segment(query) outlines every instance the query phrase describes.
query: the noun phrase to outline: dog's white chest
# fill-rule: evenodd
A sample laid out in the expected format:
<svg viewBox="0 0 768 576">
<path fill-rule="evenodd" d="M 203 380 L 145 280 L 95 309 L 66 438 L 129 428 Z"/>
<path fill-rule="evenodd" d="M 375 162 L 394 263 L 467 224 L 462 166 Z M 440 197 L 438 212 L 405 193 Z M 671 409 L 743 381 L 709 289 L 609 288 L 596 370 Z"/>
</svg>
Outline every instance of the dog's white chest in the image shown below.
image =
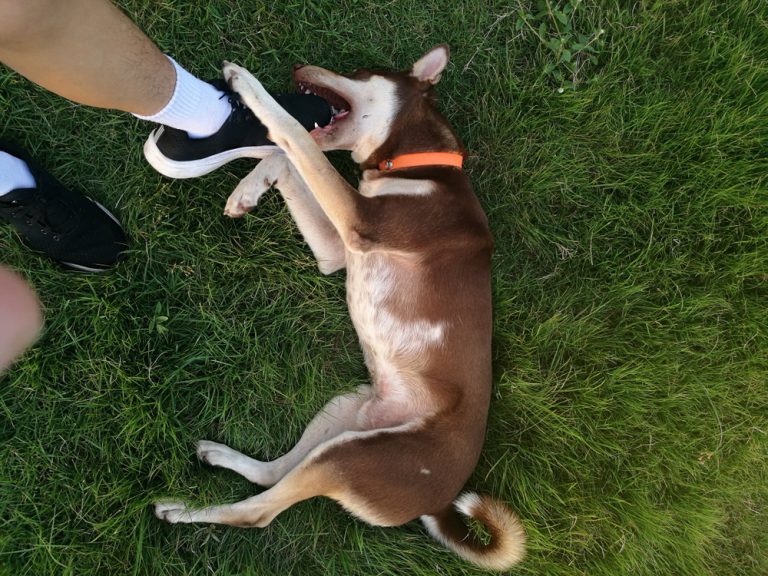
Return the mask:
<svg viewBox="0 0 768 576">
<path fill-rule="evenodd" d="M 347 265 L 347 297 L 350 314 L 368 359 L 375 364 L 390 363 L 399 364 L 401 359 L 412 361 L 419 358 L 428 347 L 439 345 L 442 341 L 445 327 L 442 322 L 431 322 L 417 316 L 419 288 L 413 285 L 406 270 L 394 263 L 391 257 L 381 254 L 348 254 Z"/>
</svg>

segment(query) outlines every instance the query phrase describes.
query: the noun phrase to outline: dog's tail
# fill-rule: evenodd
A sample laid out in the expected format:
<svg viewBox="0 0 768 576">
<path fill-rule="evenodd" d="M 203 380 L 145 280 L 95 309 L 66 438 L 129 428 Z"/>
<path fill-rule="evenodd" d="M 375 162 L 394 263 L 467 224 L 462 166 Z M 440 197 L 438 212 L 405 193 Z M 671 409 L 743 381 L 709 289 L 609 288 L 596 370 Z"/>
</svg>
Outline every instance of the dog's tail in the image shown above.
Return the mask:
<svg viewBox="0 0 768 576">
<path fill-rule="evenodd" d="M 425 515 L 421 517 L 422 522 L 433 537 L 465 559 L 483 568 L 491 570 L 505 570 L 522 560 L 525 554 L 526 537 L 522 524 L 514 512 L 504 504 L 489 497 L 469 492 L 461 495 L 449 506 L 436 515 Z M 471 530 L 464 517 L 480 522 L 491 537 L 486 541 Z"/>
</svg>

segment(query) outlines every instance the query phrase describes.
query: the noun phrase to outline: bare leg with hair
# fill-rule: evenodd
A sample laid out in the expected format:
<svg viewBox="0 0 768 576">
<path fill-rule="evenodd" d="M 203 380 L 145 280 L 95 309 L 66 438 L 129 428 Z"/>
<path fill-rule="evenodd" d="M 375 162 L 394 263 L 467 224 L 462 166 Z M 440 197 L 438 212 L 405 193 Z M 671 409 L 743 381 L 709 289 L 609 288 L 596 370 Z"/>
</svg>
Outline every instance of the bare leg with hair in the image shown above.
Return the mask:
<svg viewBox="0 0 768 576">
<path fill-rule="evenodd" d="M 142 115 L 151 115 L 162 109 L 173 94 L 176 76 L 173 66 L 158 48 L 122 11 L 107 0 L 0 0 L 0 61 L 35 83 L 70 100 L 95 107 L 116 109 Z"/>
</svg>

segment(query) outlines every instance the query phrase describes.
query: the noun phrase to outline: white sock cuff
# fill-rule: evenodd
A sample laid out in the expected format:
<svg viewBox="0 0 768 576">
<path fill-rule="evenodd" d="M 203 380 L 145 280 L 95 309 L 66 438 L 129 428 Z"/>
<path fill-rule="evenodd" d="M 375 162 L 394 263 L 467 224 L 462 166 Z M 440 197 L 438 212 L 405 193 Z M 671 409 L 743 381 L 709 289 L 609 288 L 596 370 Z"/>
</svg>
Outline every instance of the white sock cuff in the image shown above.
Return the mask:
<svg viewBox="0 0 768 576">
<path fill-rule="evenodd" d="M 231 106 L 221 90 L 189 73 L 169 56 L 165 55 L 174 66 L 176 74 L 176 81 L 173 93 L 170 100 L 162 110 L 150 116 L 137 116 L 139 119 L 151 121 L 184 131 L 192 138 L 201 138 L 209 136 L 218 131 L 231 114 Z"/>
<path fill-rule="evenodd" d="M 200 81 L 177 63 L 173 58 L 166 54 L 165 55 L 174 67 L 176 76 L 174 91 L 171 98 L 162 110 L 152 115 L 146 116 L 134 114 L 139 119 L 170 125 L 176 118 L 187 118 L 192 116 L 196 113 L 201 97 Z"/>
</svg>

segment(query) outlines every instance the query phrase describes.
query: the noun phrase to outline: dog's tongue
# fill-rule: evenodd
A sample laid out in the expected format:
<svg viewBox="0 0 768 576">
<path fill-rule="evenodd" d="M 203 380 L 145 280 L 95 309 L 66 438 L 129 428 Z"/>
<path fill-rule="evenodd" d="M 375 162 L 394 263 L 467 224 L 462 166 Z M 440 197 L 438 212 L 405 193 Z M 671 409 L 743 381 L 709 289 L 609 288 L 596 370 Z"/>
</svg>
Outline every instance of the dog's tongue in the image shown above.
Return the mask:
<svg viewBox="0 0 768 576">
<path fill-rule="evenodd" d="M 325 126 L 329 124 L 333 115 L 330 104 L 324 99 L 313 94 L 285 93 L 275 95 L 276 101 L 287 111 L 302 124 L 307 131 L 311 131 L 316 125 L 321 126 Z"/>
</svg>

